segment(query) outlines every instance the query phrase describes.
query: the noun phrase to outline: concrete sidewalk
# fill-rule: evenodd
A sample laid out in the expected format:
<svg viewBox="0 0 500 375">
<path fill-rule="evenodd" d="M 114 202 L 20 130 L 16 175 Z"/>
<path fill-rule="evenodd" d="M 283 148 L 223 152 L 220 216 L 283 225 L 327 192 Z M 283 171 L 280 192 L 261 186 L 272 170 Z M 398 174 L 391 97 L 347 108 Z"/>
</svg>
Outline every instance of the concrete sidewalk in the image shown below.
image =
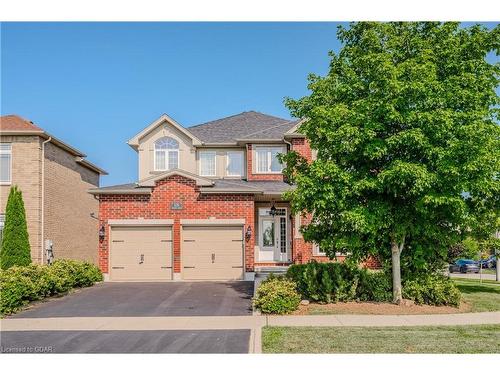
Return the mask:
<svg viewBox="0 0 500 375">
<path fill-rule="evenodd" d="M 291 316 L 267 316 L 263 315 L 245 316 L 217 316 L 163 317 L 80 317 L 4 319 L 0 321 L 0 331 L 6 332 L 61 331 L 185 331 L 208 330 L 250 330 L 249 351 L 253 353 L 261 353 L 261 329 L 265 326 L 315 326 L 348 327 L 361 326 L 365 327 L 396 326 L 438 326 L 490 324 L 500 324 L 500 312 L 483 312 L 481 313 L 419 315 L 351 315 Z"/>
<path fill-rule="evenodd" d="M 0 321 L 0 331 L 25 331 L 46 330 L 53 331 L 76 330 L 196 330 L 252 329 L 264 326 L 363 326 L 367 327 L 386 326 L 418 326 L 453 325 L 500 324 L 500 312 L 483 312 L 479 313 L 414 315 L 311 315 L 267 316 L 263 315 L 247 316 L 223 316 L 159 317 L 80 317 L 4 319 Z"/>
</svg>

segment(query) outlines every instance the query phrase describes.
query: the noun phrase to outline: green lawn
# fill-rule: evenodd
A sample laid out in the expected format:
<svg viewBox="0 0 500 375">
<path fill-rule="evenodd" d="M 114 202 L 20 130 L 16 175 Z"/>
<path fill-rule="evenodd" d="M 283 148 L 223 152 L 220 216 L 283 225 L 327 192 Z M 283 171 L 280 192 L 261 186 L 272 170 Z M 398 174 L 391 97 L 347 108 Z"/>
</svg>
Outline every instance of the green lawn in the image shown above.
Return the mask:
<svg viewBox="0 0 500 375">
<path fill-rule="evenodd" d="M 416 327 L 264 327 L 262 333 L 262 353 L 500 353 L 500 325 L 479 325 L 477 326 L 456 326 Z"/>
<path fill-rule="evenodd" d="M 479 283 L 479 280 L 459 279 L 454 279 L 454 281 L 461 292 L 464 300 L 472 306 L 472 312 L 493 311 L 500 311 L 500 283 L 494 282 L 487 282 Z"/>
</svg>

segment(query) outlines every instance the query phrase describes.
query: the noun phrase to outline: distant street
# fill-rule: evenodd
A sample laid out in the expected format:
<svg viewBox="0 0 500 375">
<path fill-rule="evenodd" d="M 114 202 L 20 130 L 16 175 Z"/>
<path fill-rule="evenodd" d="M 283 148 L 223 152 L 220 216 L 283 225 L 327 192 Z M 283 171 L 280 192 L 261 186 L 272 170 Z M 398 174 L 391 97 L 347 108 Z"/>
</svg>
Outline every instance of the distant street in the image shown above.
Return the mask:
<svg viewBox="0 0 500 375">
<path fill-rule="evenodd" d="M 494 274 L 487 274 L 483 273 L 481 276 L 479 273 L 450 273 L 449 276 L 453 278 L 460 278 L 475 279 L 479 280 L 481 278 L 484 280 L 496 280 L 496 275 Z"/>
</svg>

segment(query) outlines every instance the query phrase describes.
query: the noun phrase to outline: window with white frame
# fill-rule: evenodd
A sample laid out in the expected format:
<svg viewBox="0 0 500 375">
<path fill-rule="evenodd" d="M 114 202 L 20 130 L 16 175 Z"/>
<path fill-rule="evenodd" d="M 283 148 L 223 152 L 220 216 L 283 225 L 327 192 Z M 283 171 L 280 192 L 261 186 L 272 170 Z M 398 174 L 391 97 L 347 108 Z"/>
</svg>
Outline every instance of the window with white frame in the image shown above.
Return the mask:
<svg viewBox="0 0 500 375">
<path fill-rule="evenodd" d="M 154 145 L 154 162 L 155 170 L 160 171 L 175 169 L 179 167 L 179 143 L 175 139 L 168 137 L 164 137 L 157 140 Z"/>
<path fill-rule="evenodd" d="M 283 147 L 256 147 L 256 173 L 281 173 L 282 169 L 282 165 L 278 159 L 278 154 L 283 153 Z"/>
<path fill-rule="evenodd" d="M 313 255 L 322 256 L 326 256 L 326 253 L 320 248 L 319 244 L 314 243 L 313 246 Z"/>
<path fill-rule="evenodd" d="M 200 167 L 200 175 L 203 176 L 216 176 L 216 152 L 214 151 L 200 151 L 199 155 Z"/>
<path fill-rule="evenodd" d="M 10 184 L 12 177 L 12 149 L 10 143 L 0 143 L 0 184 Z"/>
<path fill-rule="evenodd" d="M 228 151 L 227 154 L 227 165 L 226 172 L 227 176 L 230 176 L 239 177 L 243 175 L 243 152 L 241 151 Z"/>
</svg>

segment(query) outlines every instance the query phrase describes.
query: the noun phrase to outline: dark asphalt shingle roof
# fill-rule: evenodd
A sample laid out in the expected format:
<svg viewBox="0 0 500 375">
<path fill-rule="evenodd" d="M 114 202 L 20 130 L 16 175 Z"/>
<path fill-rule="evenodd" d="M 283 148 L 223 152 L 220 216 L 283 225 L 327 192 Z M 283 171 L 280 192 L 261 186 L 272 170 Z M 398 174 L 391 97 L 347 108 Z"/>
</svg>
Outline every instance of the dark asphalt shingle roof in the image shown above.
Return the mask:
<svg viewBox="0 0 500 375">
<path fill-rule="evenodd" d="M 203 142 L 208 143 L 235 143 L 237 139 L 282 139 L 285 132 L 292 128 L 299 120 L 290 120 L 268 115 L 253 111 L 249 111 L 228 117 L 189 127 L 187 129 Z"/>
<path fill-rule="evenodd" d="M 211 189 L 216 190 L 241 191 L 254 191 L 257 193 L 261 192 L 272 193 L 281 193 L 285 191 L 289 190 L 293 188 L 293 186 L 285 182 L 281 181 L 254 181 L 238 180 L 218 179 L 214 181 L 215 185 L 211 187 L 204 187 L 203 190 L 209 192 Z"/>
<path fill-rule="evenodd" d="M 282 193 L 293 188 L 293 186 L 285 182 L 279 181 L 252 181 L 240 180 L 218 179 L 214 180 L 214 185 L 210 187 L 203 187 L 203 192 L 210 192 L 210 190 L 218 191 L 260 193 Z M 129 184 L 124 184 L 102 187 L 94 189 L 90 189 L 91 192 L 97 192 L 101 193 L 112 192 L 117 192 L 122 190 L 125 192 L 129 192 L 132 190 L 139 192 L 150 193 L 150 188 L 139 187 L 136 183 L 127 183 Z"/>
</svg>

